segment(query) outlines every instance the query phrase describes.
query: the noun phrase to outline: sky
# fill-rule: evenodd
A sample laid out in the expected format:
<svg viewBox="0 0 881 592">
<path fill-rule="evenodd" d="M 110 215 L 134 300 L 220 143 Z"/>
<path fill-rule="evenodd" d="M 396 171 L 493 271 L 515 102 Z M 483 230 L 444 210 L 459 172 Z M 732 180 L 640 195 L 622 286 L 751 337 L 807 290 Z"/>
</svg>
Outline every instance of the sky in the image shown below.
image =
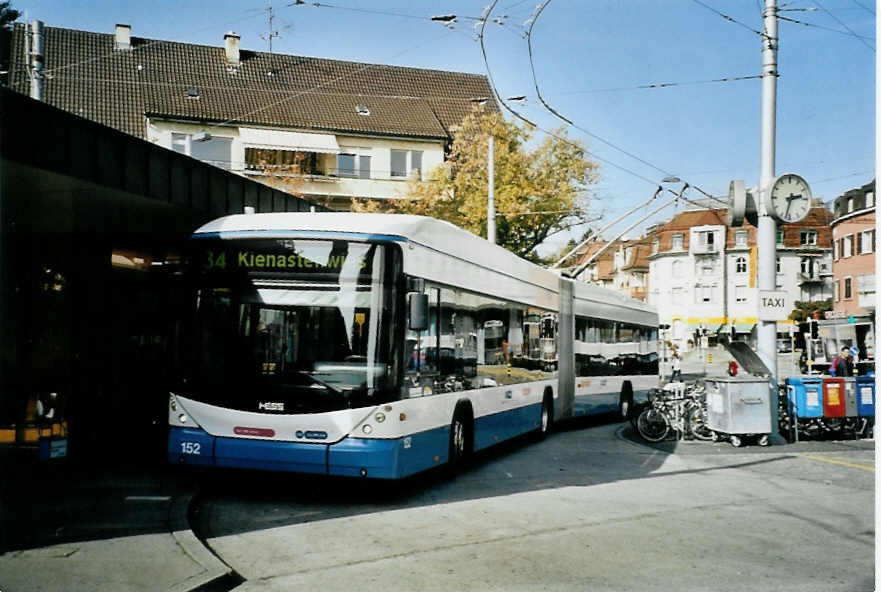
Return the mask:
<svg viewBox="0 0 881 592">
<path fill-rule="evenodd" d="M 761 0 L 551 0 L 532 24 L 531 39 L 535 84 L 525 35 L 540 0 L 498 0 L 484 29 L 485 61 L 478 38 L 480 18 L 492 0 L 335 0 L 315 3 L 274 0 L 272 50 L 278 53 L 484 74 L 489 72 L 501 98 L 526 96 L 526 101 L 507 103 L 520 115 L 538 125 L 534 138 L 564 126 L 568 137 L 581 140 L 600 165 L 600 180 L 589 192 L 593 210 L 608 222 L 650 198 L 662 177 L 673 175 L 715 196 L 726 196 L 731 179 L 743 179 L 748 187 L 756 185 L 760 174 L 761 79 L 713 81 L 761 74 Z M 810 183 L 815 197 L 828 201 L 873 179 L 875 138 L 875 4 L 873 0 L 779 0 L 781 16 L 801 22 L 779 22 L 776 155 L 776 173 L 798 173 Z M 133 36 L 221 46 L 223 34 L 231 29 L 240 35 L 243 49 L 268 51 L 269 0 L 214 0 L 210 2 L 110 0 L 12 0 L 13 7 L 52 26 L 112 33 L 116 23 L 131 24 Z M 457 15 L 452 29 L 430 20 L 430 16 Z M 559 250 L 571 234 L 551 238 L 544 250 Z M 568 126 L 538 100 L 535 85 L 548 105 L 575 125 Z M 610 230 L 611 236 L 642 216 L 638 212 Z M 646 223 L 670 218 L 677 211 L 671 206 Z M 702 194 L 689 189 L 685 197 L 702 198 Z"/>
</svg>

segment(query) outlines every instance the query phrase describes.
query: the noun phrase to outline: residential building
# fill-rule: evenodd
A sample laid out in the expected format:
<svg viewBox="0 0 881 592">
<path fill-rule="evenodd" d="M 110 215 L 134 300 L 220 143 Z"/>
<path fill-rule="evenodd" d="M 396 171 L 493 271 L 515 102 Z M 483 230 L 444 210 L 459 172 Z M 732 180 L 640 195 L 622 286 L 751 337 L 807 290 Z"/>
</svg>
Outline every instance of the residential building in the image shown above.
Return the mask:
<svg viewBox="0 0 881 592">
<path fill-rule="evenodd" d="M 754 342 L 757 317 L 757 251 L 756 228 L 746 222 L 739 228 L 727 227 L 727 209 L 702 208 L 682 211 L 665 224 L 655 225 L 644 238 L 650 245 L 648 302 L 658 308 L 660 323 L 670 325 L 667 339 L 682 349 L 693 347 L 701 336 L 714 337 L 721 333 L 742 340 Z M 802 222 L 781 227 L 777 236 L 777 289 L 787 291 L 792 301 L 821 301 L 831 297 L 831 232 L 829 225 L 833 214 L 816 201 L 808 216 Z M 779 331 L 789 334 L 792 323 L 779 323 Z"/>
<path fill-rule="evenodd" d="M 875 267 L 876 234 L 875 211 L 875 180 L 859 188 L 848 191 L 836 199 L 833 206 L 834 218 L 831 223 L 833 246 L 833 309 L 837 316 L 846 317 L 869 315 L 875 308 L 876 284 Z"/>
<path fill-rule="evenodd" d="M 113 35 L 52 27 L 44 28 L 44 101 L 62 109 L 239 174 L 267 183 L 336 209 L 346 209 L 353 198 L 395 199 L 404 196 L 408 179 L 421 177 L 444 162 L 453 129 L 475 108 L 498 110 L 487 78 L 482 75 L 353 62 L 245 50 L 240 47 L 240 37 L 231 31 L 222 37 L 222 46 L 209 46 L 133 37 L 129 25 L 117 25 Z M 17 24 L 13 36 L 9 87 L 24 94 L 29 90 L 25 27 Z"/>
<path fill-rule="evenodd" d="M 649 268 L 648 261 L 651 246 L 646 240 L 633 240 L 617 242 L 598 255 L 578 278 L 579 280 L 615 290 L 631 298 L 646 301 Z M 577 253 L 579 266 L 609 243 L 604 241 L 596 241 L 588 244 Z"/>
</svg>

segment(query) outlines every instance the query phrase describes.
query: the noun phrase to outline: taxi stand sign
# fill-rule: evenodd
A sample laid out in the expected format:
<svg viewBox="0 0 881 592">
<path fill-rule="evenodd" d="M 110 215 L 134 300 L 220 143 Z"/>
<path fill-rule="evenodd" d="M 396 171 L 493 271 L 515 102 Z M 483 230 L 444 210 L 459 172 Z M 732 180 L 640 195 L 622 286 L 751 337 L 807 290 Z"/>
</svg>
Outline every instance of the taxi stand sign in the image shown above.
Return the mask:
<svg viewBox="0 0 881 592">
<path fill-rule="evenodd" d="M 762 321 L 782 321 L 788 319 L 793 307 L 793 304 L 787 291 L 759 291 L 758 296 L 758 319 Z"/>
</svg>

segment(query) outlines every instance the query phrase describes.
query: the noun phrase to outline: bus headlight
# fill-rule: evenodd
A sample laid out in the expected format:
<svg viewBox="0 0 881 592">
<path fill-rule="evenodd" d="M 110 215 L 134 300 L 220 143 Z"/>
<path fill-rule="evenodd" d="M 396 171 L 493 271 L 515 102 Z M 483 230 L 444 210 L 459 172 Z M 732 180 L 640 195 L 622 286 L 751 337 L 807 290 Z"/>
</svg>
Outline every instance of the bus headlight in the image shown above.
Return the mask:
<svg viewBox="0 0 881 592">
<path fill-rule="evenodd" d="M 375 419 L 378 423 L 382 423 L 385 421 L 386 417 L 384 413 L 380 412 L 379 412 L 375 414 Z"/>
<path fill-rule="evenodd" d="M 182 413 L 178 416 L 178 420 L 182 423 L 187 423 L 188 419 L 187 415 L 183 413 Z"/>
<path fill-rule="evenodd" d="M 363 433 L 367 435 L 372 434 L 373 430 L 372 426 L 368 424 L 364 424 L 362 428 Z"/>
</svg>

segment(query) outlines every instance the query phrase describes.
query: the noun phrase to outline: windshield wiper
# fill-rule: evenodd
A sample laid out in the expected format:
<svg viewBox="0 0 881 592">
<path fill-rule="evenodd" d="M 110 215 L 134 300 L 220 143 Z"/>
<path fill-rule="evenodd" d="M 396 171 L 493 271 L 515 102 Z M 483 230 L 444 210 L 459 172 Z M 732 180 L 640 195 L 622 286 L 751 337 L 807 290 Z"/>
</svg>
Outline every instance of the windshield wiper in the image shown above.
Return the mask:
<svg viewBox="0 0 881 592">
<path fill-rule="evenodd" d="M 316 384 L 330 391 L 335 394 L 340 395 L 344 394 L 343 390 L 316 377 L 307 371 L 302 370 L 298 370 L 293 372 L 295 372 L 297 376 L 301 376 L 307 378 Z"/>
</svg>

